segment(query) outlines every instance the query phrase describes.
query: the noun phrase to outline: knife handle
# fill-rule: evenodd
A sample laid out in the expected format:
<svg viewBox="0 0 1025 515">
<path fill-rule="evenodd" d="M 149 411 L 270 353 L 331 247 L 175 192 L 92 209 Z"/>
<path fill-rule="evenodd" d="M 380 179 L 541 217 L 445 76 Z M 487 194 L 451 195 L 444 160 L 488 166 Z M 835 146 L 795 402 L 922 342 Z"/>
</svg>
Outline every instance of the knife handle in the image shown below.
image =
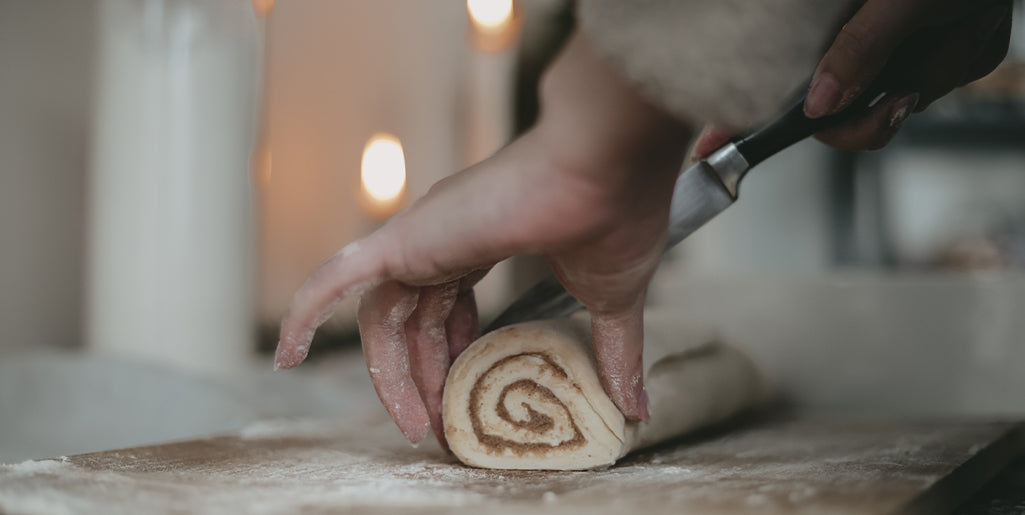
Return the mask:
<svg viewBox="0 0 1025 515">
<path fill-rule="evenodd" d="M 749 168 L 755 166 L 769 157 L 802 140 L 818 132 L 832 127 L 865 112 L 884 98 L 886 94 L 881 88 L 870 87 L 845 109 L 835 114 L 813 119 L 807 117 L 803 112 L 806 95 L 802 95 L 798 101 L 779 118 L 765 127 L 743 138 L 735 143 L 739 151 L 747 161 Z"/>
</svg>

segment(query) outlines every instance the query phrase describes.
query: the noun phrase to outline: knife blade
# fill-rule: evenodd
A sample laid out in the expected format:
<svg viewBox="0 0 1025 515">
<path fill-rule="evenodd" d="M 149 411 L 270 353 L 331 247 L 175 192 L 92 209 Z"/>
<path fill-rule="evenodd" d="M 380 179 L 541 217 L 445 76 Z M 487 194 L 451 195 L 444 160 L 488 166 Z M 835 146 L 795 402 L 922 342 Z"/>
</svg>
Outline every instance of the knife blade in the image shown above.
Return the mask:
<svg viewBox="0 0 1025 515">
<path fill-rule="evenodd" d="M 777 119 L 760 130 L 738 140 L 726 144 L 682 173 L 675 183 L 670 209 L 670 220 L 666 250 L 670 249 L 733 204 L 738 199 L 740 183 L 750 169 L 768 158 L 815 133 L 838 124 L 876 105 L 886 94 L 875 88 L 871 88 L 856 99 L 848 108 L 834 115 L 813 119 L 807 118 L 803 111 L 804 100 L 803 96 Z M 524 321 L 567 316 L 583 308 L 582 304 L 568 293 L 555 276 L 549 276 L 538 283 L 513 302 L 484 329 L 485 333 L 504 326 Z"/>
</svg>

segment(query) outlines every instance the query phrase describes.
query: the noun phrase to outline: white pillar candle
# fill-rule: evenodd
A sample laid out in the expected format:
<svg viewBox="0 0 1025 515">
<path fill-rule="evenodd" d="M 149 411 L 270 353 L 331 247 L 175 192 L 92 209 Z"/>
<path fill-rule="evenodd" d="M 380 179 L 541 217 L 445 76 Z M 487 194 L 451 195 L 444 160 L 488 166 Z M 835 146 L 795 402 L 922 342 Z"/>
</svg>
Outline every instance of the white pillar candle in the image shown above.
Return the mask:
<svg viewBox="0 0 1025 515">
<path fill-rule="evenodd" d="M 511 140 L 514 128 L 515 70 L 521 20 L 514 0 L 467 0 L 467 11 L 469 18 L 471 50 L 469 68 L 464 159 L 466 165 L 472 165 L 490 156 Z M 508 303 L 512 288 L 512 268 L 508 261 L 496 265 L 484 280 L 474 288 L 480 312 L 486 318 L 498 312 Z"/>
<path fill-rule="evenodd" d="M 470 56 L 467 119 L 467 142 L 465 151 L 466 165 L 472 165 L 490 156 L 510 140 L 513 132 L 515 69 L 519 37 L 520 22 L 515 3 L 511 0 L 467 0 L 467 10 L 470 21 L 470 37 L 472 48 Z"/>
<path fill-rule="evenodd" d="M 102 0 L 100 6 L 99 76 L 91 167 L 86 336 L 91 349 L 136 354 L 200 370 L 223 370 L 242 360 L 252 347 L 252 279 L 251 194 L 248 163 L 254 138 L 260 81 L 261 31 L 249 0 Z"/>
</svg>

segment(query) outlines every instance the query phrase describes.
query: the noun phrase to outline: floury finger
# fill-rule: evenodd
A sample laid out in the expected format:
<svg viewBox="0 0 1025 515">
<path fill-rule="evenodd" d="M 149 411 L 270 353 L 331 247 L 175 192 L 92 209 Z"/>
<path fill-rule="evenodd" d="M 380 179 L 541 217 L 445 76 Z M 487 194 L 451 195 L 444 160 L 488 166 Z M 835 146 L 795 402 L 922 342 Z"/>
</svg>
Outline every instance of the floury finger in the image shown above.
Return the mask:
<svg viewBox="0 0 1025 515">
<path fill-rule="evenodd" d="M 331 317 L 336 306 L 342 299 L 368 291 L 384 279 L 383 260 L 379 258 L 379 240 L 373 236 L 350 244 L 318 267 L 294 296 L 282 323 L 274 363 L 275 369 L 281 368 L 286 369 L 296 367 L 306 358 L 316 329 Z"/>
<path fill-rule="evenodd" d="M 359 327 L 364 355 L 372 381 L 379 398 L 391 417 L 407 439 L 415 444 L 423 440 L 430 431 L 430 418 L 419 391 L 412 377 L 411 364 L 407 346 L 405 325 L 418 305 L 419 290 L 390 280 L 376 288 L 361 298 L 358 313 Z"/>
</svg>

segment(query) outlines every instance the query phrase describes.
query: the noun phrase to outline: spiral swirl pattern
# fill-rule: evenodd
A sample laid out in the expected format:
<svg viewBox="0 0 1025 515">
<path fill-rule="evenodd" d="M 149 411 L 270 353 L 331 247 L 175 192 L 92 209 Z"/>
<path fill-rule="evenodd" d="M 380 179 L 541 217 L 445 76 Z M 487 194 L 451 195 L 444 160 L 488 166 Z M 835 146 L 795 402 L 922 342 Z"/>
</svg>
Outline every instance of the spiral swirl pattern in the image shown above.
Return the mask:
<svg viewBox="0 0 1025 515">
<path fill-rule="evenodd" d="M 504 358 L 496 362 L 475 381 L 470 393 L 469 411 L 474 434 L 484 446 L 499 452 L 509 450 L 517 454 L 546 453 L 555 448 L 578 447 L 587 440 L 573 419 L 573 414 L 554 390 L 580 389 L 569 378 L 565 370 L 546 353 L 521 353 Z M 517 369 L 539 369 L 539 376 L 548 380 L 543 382 L 533 378 L 522 378 L 504 384 L 494 379 L 506 367 Z"/>
<path fill-rule="evenodd" d="M 480 338 L 458 357 L 450 370 L 444 393 L 443 414 L 446 436 L 451 449 L 463 463 L 481 467 L 509 469 L 579 469 L 610 465 L 625 452 L 624 418 L 602 389 L 589 348 L 588 326 L 569 320 L 552 320 L 525 323 L 499 329 Z"/>
<path fill-rule="evenodd" d="M 646 314 L 646 355 L 655 355 L 645 373 L 645 385 L 650 398 L 651 419 L 646 423 L 627 421 L 603 389 L 591 343 L 590 322 L 586 317 L 533 321 L 505 327 L 484 335 L 470 346 L 453 362 L 446 383 L 443 402 L 444 431 L 451 450 L 466 465 L 495 469 L 578 470 L 609 466 L 632 450 L 657 444 L 704 426 L 720 422 L 768 398 L 768 390 L 751 360 L 739 350 L 717 341 L 713 331 L 695 330 L 687 334 L 678 314 L 670 312 L 661 317 Z"/>
</svg>

